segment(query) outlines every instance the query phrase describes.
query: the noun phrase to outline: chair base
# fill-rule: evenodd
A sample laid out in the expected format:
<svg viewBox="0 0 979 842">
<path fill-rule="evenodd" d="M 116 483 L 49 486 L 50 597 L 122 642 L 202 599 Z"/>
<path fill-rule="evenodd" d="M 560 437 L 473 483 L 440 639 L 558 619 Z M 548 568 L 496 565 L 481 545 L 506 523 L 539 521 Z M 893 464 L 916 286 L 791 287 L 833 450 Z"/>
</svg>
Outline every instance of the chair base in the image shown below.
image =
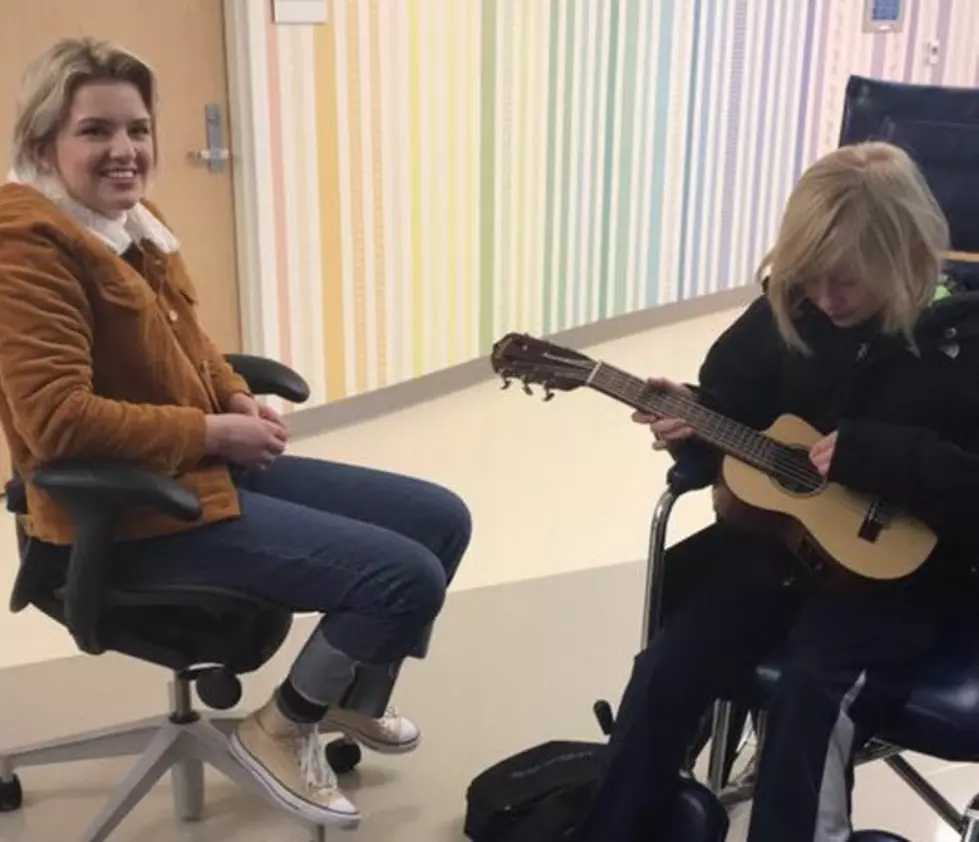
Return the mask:
<svg viewBox="0 0 979 842">
<path fill-rule="evenodd" d="M 264 801 L 278 807 L 263 788 L 231 753 L 228 736 L 242 719 L 234 716 L 201 717 L 195 712 L 185 708 L 172 714 L 10 750 L 0 755 L 0 781 L 12 781 L 15 769 L 67 762 L 139 755 L 136 764 L 77 842 L 104 842 L 165 773 L 170 772 L 176 814 L 182 821 L 200 821 L 204 811 L 204 765 L 211 766 Z M 297 822 L 306 826 L 313 842 L 325 842 L 325 829 L 296 817 Z"/>
</svg>

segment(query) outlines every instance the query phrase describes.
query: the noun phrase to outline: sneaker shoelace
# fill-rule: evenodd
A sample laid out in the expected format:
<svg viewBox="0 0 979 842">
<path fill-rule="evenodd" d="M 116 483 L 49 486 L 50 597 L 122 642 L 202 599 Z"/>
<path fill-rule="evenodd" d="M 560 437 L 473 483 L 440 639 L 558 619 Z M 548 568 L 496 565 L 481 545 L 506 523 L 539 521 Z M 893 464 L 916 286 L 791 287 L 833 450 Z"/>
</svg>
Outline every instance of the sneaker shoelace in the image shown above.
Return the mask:
<svg viewBox="0 0 979 842">
<path fill-rule="evenodd" d="M 295 748 L 301 771 L 311 792 L 337 791 L 338 787 L 338 779 L 326 759 L 324 750 L 319 739 L 319 728 L 315 725 L 301 725 L 297 730 L 295 741 Z"/>
<path fill-rule="evenodd" d="M 401 721 L 401 715 L 398 708 L 390 705 L 384 712 L 382 716 L 375 720 L 380 727 L 389 731 L 395 732 L 399 730 L 399 726 Z"/>
</svg>

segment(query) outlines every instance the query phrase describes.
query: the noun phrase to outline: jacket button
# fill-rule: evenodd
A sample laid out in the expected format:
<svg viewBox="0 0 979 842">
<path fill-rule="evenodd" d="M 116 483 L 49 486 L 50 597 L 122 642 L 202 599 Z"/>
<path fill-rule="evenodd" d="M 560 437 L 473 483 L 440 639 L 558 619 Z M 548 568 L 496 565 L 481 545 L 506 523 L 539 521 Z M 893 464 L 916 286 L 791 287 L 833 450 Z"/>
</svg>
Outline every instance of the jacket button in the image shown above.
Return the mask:
<svg viewBox="0 0 979 842">
<path fill-rule="evenodd" d="M 176 311 L 171 309 L 168 313 L 168 317 L 171 322 L 174 323 L 178 322 L 179 317 Z"/>
<path fill-rule="evenodd" d="M 944 334 L 946 338 L 951 339 L 957 337 L 957 330 L 954 326 L 946 329 Z"/>
</svg>

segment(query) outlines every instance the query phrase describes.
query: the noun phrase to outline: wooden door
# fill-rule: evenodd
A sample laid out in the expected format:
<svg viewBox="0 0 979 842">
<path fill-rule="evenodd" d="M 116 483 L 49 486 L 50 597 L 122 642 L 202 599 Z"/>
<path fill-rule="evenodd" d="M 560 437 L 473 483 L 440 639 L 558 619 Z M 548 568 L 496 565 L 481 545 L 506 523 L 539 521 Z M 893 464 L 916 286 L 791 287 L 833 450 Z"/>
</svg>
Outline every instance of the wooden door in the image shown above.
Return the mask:
<svg viewBox="0 0 979 842">
<path fill-rule="evenodd" d="M 2 0 L 5 36 L 0 54 L 0 178 L 5 177 L 10 165 L 9 142 L 13 125 L 15 99 L 23 69 L 30 60 L 60 37 L 89 36 L 114 41 L 140 56 L 155 69 L 160 90 L 158 172 L 151 195 L 165 213 L 180 242 L 201 299 L 201 319 L 222 351 L 240 351 L 241 333 L 239 316 L 232 175 L 230 165 L 222 172 L 211 172 L 194 154 L 206 147 L 205 106 L 215 103 L 220 109 L 225 146 L 230 143 L 223 0 Z M 0 476 L 6 476 L 7 456 L 0 452 Z"/>
</svg>

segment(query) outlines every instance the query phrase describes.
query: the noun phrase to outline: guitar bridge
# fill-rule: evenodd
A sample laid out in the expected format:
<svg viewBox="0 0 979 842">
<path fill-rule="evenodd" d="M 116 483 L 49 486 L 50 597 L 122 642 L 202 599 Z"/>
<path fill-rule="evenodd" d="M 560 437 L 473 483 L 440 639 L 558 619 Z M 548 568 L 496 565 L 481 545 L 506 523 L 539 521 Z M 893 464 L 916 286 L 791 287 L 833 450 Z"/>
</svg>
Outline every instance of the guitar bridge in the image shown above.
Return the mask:
<svg viewBox="0 0 979 842">
<path fill-rule="evenodd" d="M 885 504 L 878 501 L 874 501 L 862 523 L 858 533 L 860 538 L 873 544 L 878 539 L 883 528 L 887 526 L 891 518 L 891 516 Z"/>
</svg>

